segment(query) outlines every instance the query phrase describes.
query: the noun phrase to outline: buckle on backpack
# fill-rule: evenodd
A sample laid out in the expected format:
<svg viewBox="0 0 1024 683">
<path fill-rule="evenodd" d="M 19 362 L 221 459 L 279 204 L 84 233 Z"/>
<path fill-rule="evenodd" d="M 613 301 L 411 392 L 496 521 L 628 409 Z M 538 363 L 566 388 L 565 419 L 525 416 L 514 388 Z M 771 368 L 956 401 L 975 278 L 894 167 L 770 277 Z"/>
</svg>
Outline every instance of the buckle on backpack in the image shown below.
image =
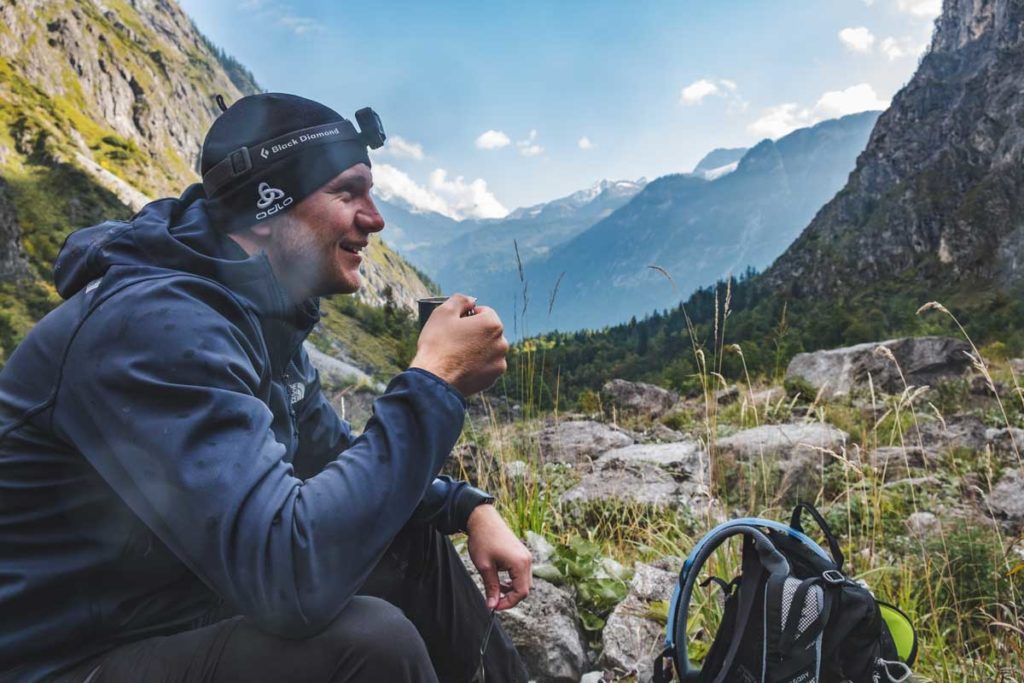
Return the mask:
<svg viewBox="0 0 1024 683">
<path fill-rule="evenodd" d="M 822 572 L 822 577 L 828 584 L 835 585 L 842 585 L 846 583 L 847 579 L 839 570 L 829 569 Z"/>
</svg>

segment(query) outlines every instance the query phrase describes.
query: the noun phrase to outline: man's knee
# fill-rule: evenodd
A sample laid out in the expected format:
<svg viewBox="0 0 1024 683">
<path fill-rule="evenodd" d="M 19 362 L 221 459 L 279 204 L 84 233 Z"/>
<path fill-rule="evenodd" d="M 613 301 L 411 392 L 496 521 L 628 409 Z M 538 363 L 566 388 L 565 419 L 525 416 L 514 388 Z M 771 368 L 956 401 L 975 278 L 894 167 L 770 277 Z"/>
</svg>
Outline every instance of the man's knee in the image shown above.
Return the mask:
<svg viewBox="0 0 1024 683">
<path fill-rule="evenodd" d="M 322 634 L 316 637 L 339 656 L 339 680 L 349 680 L 345 673 L 352 675 L 351 680 L 390 680 L 427 681 L 436 680 L 424 642 L 414 626 L 397 607 L 382 599 L 366 596 L 356 596 Z"/>
</svg>

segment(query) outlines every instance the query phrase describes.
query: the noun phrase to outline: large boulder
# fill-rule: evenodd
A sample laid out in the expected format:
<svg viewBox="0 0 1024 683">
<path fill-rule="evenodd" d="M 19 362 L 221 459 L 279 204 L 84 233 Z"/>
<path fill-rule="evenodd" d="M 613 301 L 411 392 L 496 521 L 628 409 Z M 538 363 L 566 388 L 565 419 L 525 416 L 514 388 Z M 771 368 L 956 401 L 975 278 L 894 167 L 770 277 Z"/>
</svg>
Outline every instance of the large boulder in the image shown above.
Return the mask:
<svg viewBox="0 0 1024 683">
<path fill-rule="evenodd" d="M 613 379 L 603 386 L 601 392 L 602 398 L 607 406 L 613 408 L 620 414 L 644 417 L 653 419 L 661 416 L 670 410 L 679 400 L 679 394 L 654 385 L 640 382 L 632 382 L 620 379 Z"/>
<path fill-rule="evenodd" d="M 650 616 L 652 604 L 669 600 L 678 579 L 678 566 L 670 568 L 662 562 L 660 567 L 637 563 L 627 596 L 614 610 L 608 619 L 602 633 L 603 646 L 601 665 L 617 676 L 634 675 L 639 683 L 645 683 L 652 680 L 652 663 L 655 656 L 663 647 L 664 626 Z"/>
<path fill-rule="evenodd" d="M 611 500 L 662 507 L 684 506 L 694 510 L 706 508 L 709 502 L 706 480 L 707 454 L 699 444 L 691 439 L 675 443 L 635 445 L 609 451 L 595 461 L 592 471 L 585 475 L 577 485 L 564 493 L 560 500 L 567 504 L 583 504 Z"/>
<path fill-rule="evenodd" d="M 589 668 L 585 639 L 579 625 L 578 612 L 570 592 L 535 575 L 529 596 L 513 608 L 498 612 L 498 619 L 515 645 L 525 664 L 531 681 L 538 683 L 576 683 Z M 464 550 L 460 557 L 479 589 L 484 592 L 480 577 Z M 536 539 L 530 538 L 528 543 L 536 560 L 546 552 L 536 547 Z"/>
<path fill-rule="evenodd" d="M 765 425 L 741 431 L 717 441 L 719 451 L 732 455 L 739 461 L 753 461 L 763 457 L 781 460 L 788 460 L 801 456 L 811 456 L 818 457 L 822 449 L 840 453 L 848 438 L 846 433 L 829 424 L 816 423 L 789 423 L 773 425 Z"/>
<path fill-rule="evenodd" d="M 1014 469 L 1006 471 L 987 497 L 987 504 L 996 517 L 1004 521 L 1011 531 L 1015 532 L 1024 528 L 1024 470 L 1018 469 Z"/>
<path fill-rule="evenodd" d="M 538 435 L 541 459 L 543 463 L 555 462 L 576 464 L 582 462 L 586 462 L 611 449 L 627 446 L 633 443 L 633 437 L 621 429 L 591 420 L 565 421 L 547 426 Z"/>
<path fill-rule="evenodd" d="M 826 397 L 846 395 L 856 389 L 867 389 L 869 375 L 875 388 L 891 393 L 901 392 L 904 388 L 900 370 L 908 385 L 932 385 L 941 380 L 959 377 L 970 368 L 971 362 L 967 354 L 972 349 L 968 343 L 960 339 L 932 336 L 903 338 L 879 342 L 870 342 L 849 347 L 798 354 L 791 360 L 786 373 L 786 380 L 802 380 Z M 880 347 L 887 349 L 889 353 L 876 351 Z"/>
<path fill-rule="evenodd" d="M 777 492 L 797 498 L 810 494 L 821 484 L 822 465 L 828 465 L 834 460 L 827 452 L 842 455 L 848 438 L 847 434 L 831 425 L 820 423 L 787 423 L 775 425 L 766 425 L 742 431 L 717 441 L 720 454 L 741 462 L 766 463 L 781 474 Z"/>
<path fill-rule="evenodd" d="M 531 680 L 540 683 L 576 683 L 589 668 L 584 637 L 579 627 L 576 607 L 569 592 L 541 578 L 534 577 L 530 595 L 515 607 L 499 613 L 501 622 L 523 659 Z"/>
</svg>

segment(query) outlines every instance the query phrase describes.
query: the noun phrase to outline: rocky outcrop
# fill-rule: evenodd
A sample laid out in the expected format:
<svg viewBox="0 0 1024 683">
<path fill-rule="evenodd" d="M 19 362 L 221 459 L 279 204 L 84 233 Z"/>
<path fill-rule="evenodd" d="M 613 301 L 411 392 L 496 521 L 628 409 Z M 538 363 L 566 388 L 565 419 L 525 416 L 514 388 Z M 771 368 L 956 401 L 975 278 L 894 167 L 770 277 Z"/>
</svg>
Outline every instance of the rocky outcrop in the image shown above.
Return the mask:
<svg viewBox="0 0 1024 683">
<path fill-rule="evenodd" d="M 987 497 L 987 505 L 994 515 L 1001 520 L 1015 533 L 1020 530 L 1024 529 L 1024 470 L 1018 469 L 1006 471 Z"/>
<path fill-rule="evenodd" d="M 665 627 L 651 616 L 653 604 L 668 601 L 679 578 L 679 569 L 682 563 L 662 563 L 661 567 L 637 563 L 627 596 L 612 612 L 602 633 L 603 646 L 601 664 L 617 676 L 634 675 L 638 681 L 646 682 L 652 679 L 654 657 L 664 646 Z"/>
<path fill-rule="evenodd" d="M 826 398 L 845 395 L 857 389 L 868 390 L 869 377 L 874 389 L 896 394 L 904 390 L 904 379 L 908 385 L 931 385 L 941 380 L 959 377 L 970 368 L 970 345 L 962 340 L 945 337 L 910 337 L 876 343 L 872 342 L 837 349 L 796 354 L 787 368 L 786 380 L 803 380 Z"/>
<path fill-rule="evenodd" d="M 676 393 L 651 384 L 640 382 L 632 382 L 621 379 L 613 379 L 604 385 L 601 392 L 602 398 L 609 409 L 614 408 L 620 415 L 630 415 L 651 418 L 657 418 L 669 411 L 680 398 Z"/>
<path fill-rule="evenodd" d="M 1024 5 L 1017 0 L 946 0 L 930 48 L 909 83 L 895 96 L 889 109 L 881 116 L 844 189 L 821 210 L 799 238 L 766 273 L 761 282 L 778 293 L 805 299 L 835 300 L 838 292 L 860 292 L 866 287 L 905 276 L 916 282 L 942 286 L 969 280 L 973 292 L 985 283 L 1010 288 L 1024 279 L 1024 226 L 1019 219 L 1024 209 L 1024 85 Z"/>
<path fill-rule="evenodd" d="M 659 507 L 684 507 L 696 512 L 705 511 L 709 505 L 706 474 L 708 458 L 706 451 L 695 441 L 686 440 L 680 442 L 664 444 L 634 445 L 609 451 L 595 461 L 592 471 L 582 477 L 579 483 L 561 496 L 561 502 L 571 505 L 581 505 L 606 501 L 615 501 Z"/>
<path fill-rule="evenodd" d="M 821 423 L 789 424 L 766 425 L 738 432 L 731 436 L 720 439 L 717 444 L 721 453 L 731 455 L 739 461 L 753 461 L 762 457 L 774 459 L 788 460 L 805 456 L 819 458 L 823 450 L 840 453 L 848 440 L 848 434 L 831 425 Z"/>
<path fill-rule="evenodd" d="M 0 176 L 0 281 L 7 280 L 19 280 L 28 276 L 28 266 L 24 250 L 21 243 L 21 232 L 14 207 L 10 198 L 6 181 Z"/>
<path fill-rule="evenodd" d="M 627 446 L 633 443 L 633 438 L 621 429 L 591 420 L 580 420 L 576 421 L 563 421 L 545 427 L 538 435 L 538 440 L 542 462 L 578 463 L 585 462 L 611 449 Z"/>
<path fill-rule="evenodd" d="M 579 624 L 578 611 L 569 591 L 534 575 L 532 588 L 528 597 L 513 608 L 499 612 L 498 618 L 522 657 L 531 680 L 540 683 L 576 683 L 588 668 L 586 645 Z M 464 552 L 461 559 L 479 589 L 483 592 L 481 577 Z M 531 540 L 531 549 L 536 565 L 539 558 L 536 538 Z M 550 549 L 541 549 L 541 553 L 550 553 Z"/>
</svg>

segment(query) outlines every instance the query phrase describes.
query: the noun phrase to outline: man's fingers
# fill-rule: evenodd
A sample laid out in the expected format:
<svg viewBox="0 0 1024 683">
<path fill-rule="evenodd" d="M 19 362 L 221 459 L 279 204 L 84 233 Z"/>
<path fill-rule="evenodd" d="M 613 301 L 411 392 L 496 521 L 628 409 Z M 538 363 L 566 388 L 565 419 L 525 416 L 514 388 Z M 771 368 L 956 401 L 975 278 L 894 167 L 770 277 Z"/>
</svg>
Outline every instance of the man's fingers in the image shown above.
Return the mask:
<svg viewBox="0 0 1024 683">
<path fill-rule="evenodd" d="M 499 605 L 500 589 L 500 584 L 497 569 L 494 567 L 478 567 L 485 590 L 487 609 L 493 609 Z"/>
<path fill-rule="evenodd" d="M 476 298 L 459 293 L 457 293 L 450 296 L 448 300 L 443 305 L 454 309 L 460 318 L 474 308 L 476 303 Z"/>
<path fill-rule="evenodd" d="M 509 590 L 502 595 L 498 606 L 499 610 L 511 608 L 517 604 L 529 594 L 531 586 L 531 569 L 532 559 L 528 552 L 524 552 L 523 556 L 517 559 L 515 565 L 510 567 L 508 571 L 510 581 Z"/>
</svg>

